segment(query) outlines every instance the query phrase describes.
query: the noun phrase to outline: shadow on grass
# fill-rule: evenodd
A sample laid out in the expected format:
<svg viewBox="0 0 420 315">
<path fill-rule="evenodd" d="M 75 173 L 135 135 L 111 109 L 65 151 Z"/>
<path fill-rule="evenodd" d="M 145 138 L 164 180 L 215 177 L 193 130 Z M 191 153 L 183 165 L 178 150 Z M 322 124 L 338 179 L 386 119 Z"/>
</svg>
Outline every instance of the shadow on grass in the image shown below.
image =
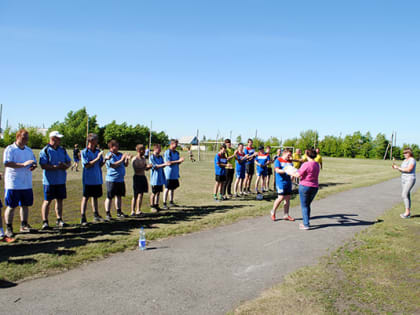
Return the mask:
<svg viewBox="0 0 420 315">
<path fill-rule="evenodd" d="M 30 258 L 15 258 L 39 254 L 49 254 L 59 256 L 70 256 L 76 254 L 76 248 L 89 244 L 100 243 L 109 244 L 117 241 L 114 239 L 96 239 L 107 235 L 120 236 L 129 235 L 135 229 L 142 227 L 153 229 L 158 228 L 154 225 L 175 224 L 181 222 L 185 222 L 194 221 L 213 213 L 223 213 L 233 209 L 245 207 L 247 205 L 231 205 L 224 203 L 215 205 L 189 206 L 178 206 L 175 208 L 157 213 L 145 213 L 144 217 L 136 218 L 115 219 L 109 222 L 90 224 L 84 227 L 77 225 L 70 226 L 62 229 L 55 229 L 48 232 L 42 231 L 19 236 L 18 241 L 14 243 L 1 247 L 0 258 L 0 262 L 6 261 L 11 264 L 27 265 L 37 263 L 37 260 Z"/>
<path fill-rule="evenodd" d="M 311 230 L 321 229 L 324 228 L 338 226 L 346 227 L 357 226 L 369 226 L 378 223 L 383 222 L 383 220 L 368 221 L 364 220 L 360 220 L 356 218 L 354 218 L 358 216 L 357 214 L 330 214 L 332 215 L 327 215 L 317 216 L 311 217 L 311 222 L 313 222 L 313 220 L 320 219 L 328 218 L 329 219 L 336 219 L 336 223 L 328 223 L 324 224 L 314 225 L 311 226 Z"/>
<path fill-rule="evenodd" d="M 0 289 L 7 288 L 9 288 L 17 286 L 17 284 L 15 283 L 4 280 L 1 280 L 0 278 Z"/>
</svg>

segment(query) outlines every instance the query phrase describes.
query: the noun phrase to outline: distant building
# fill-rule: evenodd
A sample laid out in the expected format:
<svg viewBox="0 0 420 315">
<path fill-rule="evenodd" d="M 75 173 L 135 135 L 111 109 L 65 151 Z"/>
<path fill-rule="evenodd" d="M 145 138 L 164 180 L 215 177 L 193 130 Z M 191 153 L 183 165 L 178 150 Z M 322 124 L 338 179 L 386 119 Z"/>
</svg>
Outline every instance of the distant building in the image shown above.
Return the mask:
<svg viewBox="0 0 420 315">
<path fill-rule="evenodd" d="M 195 136 L 186 136 L 179 138 L 178 141 L 180 145 L 198 145 L 199 141 L 197 137 Z"/>
</svg>

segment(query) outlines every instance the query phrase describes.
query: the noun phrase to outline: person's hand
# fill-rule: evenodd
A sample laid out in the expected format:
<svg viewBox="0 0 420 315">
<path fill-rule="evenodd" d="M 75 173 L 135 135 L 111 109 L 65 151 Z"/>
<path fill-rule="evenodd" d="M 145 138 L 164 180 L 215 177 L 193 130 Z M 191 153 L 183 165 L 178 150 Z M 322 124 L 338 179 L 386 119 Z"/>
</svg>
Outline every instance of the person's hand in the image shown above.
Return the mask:
<svg viewBox="0 0 420 315">
<path fill-rule="evenodd" d="M 4 173 L 0 173 L 0 180 L 2 180 L 3 174 Z"/>
<path fill-rule="evenodd" d="M 180 160 L 181 163 L 184 162 L 184 157 L 181 157 Z"/>
<path fill-rule="evenodd" d="M 152 168 L 153 166 L 153 164 L 147 164 L 146 167 L 148 168 Z"/>
<path fill-rule="evenodd" d="M 37 167 L 36 161 L 35 163 L 34 161 L 29 169 L 31 171 L 35 170 Z"/>
<path fill-rule="evenodd" d="M 393 163 L 392 166 L 393 169 L 397 169 L 399 167 Z"/>
<path fill-rule="evenodd" d="M 33 160 L 29 160 L 23 163 L 24 168 L 25 167 L 27 167 L 32 165 L 36 162 Z"/>
<path fill-rule="evenodd" d="M 165 166 L 171 166 L 172 163 L 168 161 L 169 162 L 164 163 Z"/>
</svg>

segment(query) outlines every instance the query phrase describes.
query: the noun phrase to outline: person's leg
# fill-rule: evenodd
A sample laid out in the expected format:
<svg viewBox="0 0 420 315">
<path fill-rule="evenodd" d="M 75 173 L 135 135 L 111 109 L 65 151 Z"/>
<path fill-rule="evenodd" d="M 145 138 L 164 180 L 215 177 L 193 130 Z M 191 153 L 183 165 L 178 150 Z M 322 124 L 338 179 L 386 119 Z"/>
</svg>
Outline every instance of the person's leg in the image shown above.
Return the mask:
<svg viewBox="0 0 420 315">
<path fill-rule="evenodd" d="M 240 194 L 243 194 L 244 192 L 243 186 L 244 178 L 240 178 L 239 188 L 240 190 Z"/>
<path fill-rule="evenodd" d="M 63 208 L 63 199 L 56 199 L 55 205 L 55 209 L 57 220 L 62 220 Z"/>
<path fill-rule="evenodd" d="M 270 188 L 270 181 L 271 175 L 268 175 L 266 178 L 266 183 L 265 185 L 267 192 Z"/>
<path fill-rule="evenodd" d="M 299 193 L 301 206 L 302 212 L 303 224 L 305 227 L 309 227 L 309 213 L 307 196 L 308 190 L 309 187 L 304 186 L 300 185 L 299 188 Z"/>
<path fill-rule="evenodd" d="M 95 216 L 99 216 L 99 214 L 98 209 L 99 211 L 98 204 L 98 199 L 97 197 L 93 197 L 91 202 L 92 208 L 92 210 Z"/>
<path fill-rule="evenodd" d="M 228 185 L 227 190 L 228 195 L 232 195 L 232 186 L 234 178 L 234 173 L 235 173 L 234 169 L 230 169 L 228 181 Z"/>
<path fill-rule="evenodd" d="M 166 205 L 167 203 L 168 196 L 169 192 L 169 190 L 166 186 L 163 194 L 163 204 Z"/>
<path fill-rule="evenodd" d="M 157 192 L 155 195 L 155 204 L 158 208 L 159 206 L 159 204 L 160 192 Z"/>
<path fill-rule="evenodd" d="M 249 175 L 248 187 L 247 188 L 248 192 L 251 192 L 251 186 L 253 175 Z"/>
<path fill-rule="evenodd" d="M 132 200 L 131 201 L 131 212 L 130 214 L 131 216 L 135 214 L 136 206 L 137 204 L 138 194 L 134 193 L 133 196 Z"/>
<path fill-rule="evenodd" d="M 122 212 L 122 196 L 116 196 L 115 201 L 115 208 L 118 210 L 116 211 Z"/>
<path fill-rule="evenodd" d="M 214 187 L 213 194 L 214 192 L 214 196 L 215 200 L 217 198 L 217 194 L 219 186 L 219 182 L 216 181 Z"/>
<path fill-rule="evenodd" d="M 406 178 L 402 179 L 402 198 L 404 202 L 405 207 L 405 211 L 404 215 L 408 217 L 411 213 L 411 191 L 415 184 L 415 179 L 404 179 Z"/>
<path fill-rule="evenodd" d="M 155 206 L 155 201 L 154 203 L 155 198 L 155 194 L 152 192 L 150 196 L 150 204 L 151 208 L 154 208 Z"/>
<path fill-rule="evenodd" d="M 105 200 L 104 205 L 107 217 L 108 216 L 112 215 L 111 214 L 112 200 L 113 199 L 111 199 L 107 197 Z"/>
<path fill-rule="evenodd" d="M 141 209 L 143 197 L 144 194 L 142 193 L 140 193 L 137 198 L 136 210 L 136 214 L 140 214 L 142 213 Z"/>
<path fill-rule="evenodd" d="M 241 180 L 237 177 L 234 184 L 234 195 L 237 196 L 238 194 L 238 190 L 239 180 Z"/>
<path fill-rule="evenodd" d="M 285 216 L 289 217 L 290 200 L 291 196 L 292 195 L 285 195 L 284 198 L 284 216 L 287 217 Z"/>
<path fill-rule="evenodd" d="M 14 216 L 14 212 L 15 208 L 10 208 L 12 207 L 7 206 L 4 215 L 4 217 L 6 225 L 12 225 Z"/>
<path fill-rule="evenodd" d="M 284 196 L 282 195 L 278 195 L 278 196 L 274 202 L 273 207 L 271 214 L 275 216 L 277 210 L 279 206 L 284 199 Z"/>
<path fill-rule="evenodd" d="M 173 205 L 174 201 L 174 192 L 175 190 L 173 189 L 169 191 L 169 197 L 170 203 L 172 203 Z"/>
<path fill-rule="evenodd" d="M 258 194 L 259 191 L 259 184 L 261 176 L 259 175 L 257 175 L 255 186 L 255 189 Z"/>
<path fill-rule="evenodd" d="M 49 211 L 50 207 L 51 201 L 47 200 L 44 200 L 42 206 L 41 211 L 43 223 L 48 222 Z"/>
<path fill-rule="evenodd" d="M 81 206 L 81 215 L 82 217 L 86 217 L 86 215 L 87 203 L 89 198 L 84 196 L 82 197 Z"/>
</svg>

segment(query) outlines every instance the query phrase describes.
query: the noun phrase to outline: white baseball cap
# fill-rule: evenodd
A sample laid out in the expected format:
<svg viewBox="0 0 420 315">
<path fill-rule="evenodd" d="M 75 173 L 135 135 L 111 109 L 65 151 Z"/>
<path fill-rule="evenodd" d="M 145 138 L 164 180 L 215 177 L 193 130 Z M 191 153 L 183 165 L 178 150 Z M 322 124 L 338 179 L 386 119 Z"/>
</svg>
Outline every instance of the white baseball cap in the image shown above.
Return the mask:
<svg viewBox="0 0 420 315">
<path fill-rule="evenodd" d="M 54 137 L 61 138 L 65 136 L 61 134 L 57 131 L 53 131 L 49 133 L 49 137 L 51 138 Z"/>
</svg>

